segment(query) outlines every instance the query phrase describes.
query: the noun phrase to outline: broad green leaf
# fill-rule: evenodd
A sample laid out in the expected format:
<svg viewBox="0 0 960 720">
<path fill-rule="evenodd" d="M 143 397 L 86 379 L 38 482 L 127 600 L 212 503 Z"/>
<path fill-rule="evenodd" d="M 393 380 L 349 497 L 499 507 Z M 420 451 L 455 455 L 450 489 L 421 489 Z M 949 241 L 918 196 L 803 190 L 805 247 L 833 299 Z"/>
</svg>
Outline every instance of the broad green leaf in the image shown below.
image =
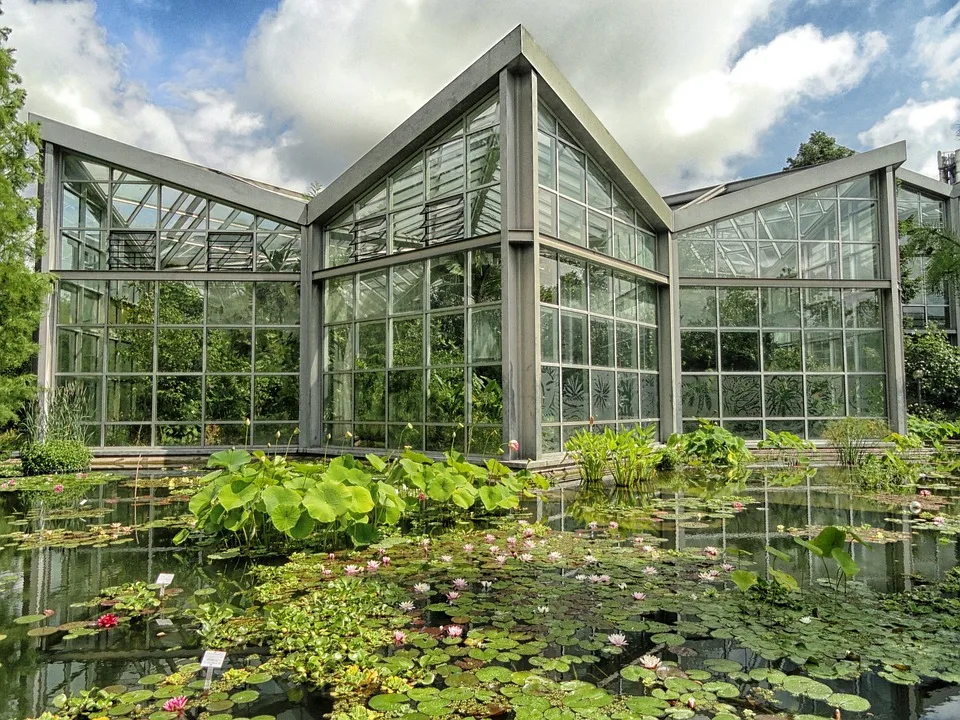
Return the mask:
<svg viewBox="0 0 960 720">
<path fill-rule="evenodd" d="M 432 499 L 439 502 L 444 502 L 448 500 L 456 488 L 454 480 L 448 475 L 440 475 L 435 477 L 428 483 L 426 491 L 427 495 Z"/>
<path fill-rule="evenodd" d="M 227 511 L 253 503 L 257 499 L 258 493 L 258 487 L 252 482 L 240 479 L 238 479 L 220 488 L 217 498 L 218 503 Z"/>
<path fill-rule="evenodd" d="M 374 507 L 374 503 L 369 490 L 365 487 L 354 485 L 346 486 L 347 493 L 349 493 L 348 508 L 350 512 L 364 514 L 372 511 Z"/>
<path fill-rule="evenodd" d="M 231 472 L 235 472 L 251 461 L 252 457 L 246 450 L 233 448 L 233 449 L 219 451 L 212 454 L 208 460 L 207 466 L 214 468 L 225 468 Z"/>
<path fill-rule="evenodd" d="M 462 508 L 466 509 L 472 506 L 477 496 L 477 490 L 470 483 L 464 482 L 456 487 L 451 496 L 453 503 Z"/>
<path fill-rule="evenodd" d="M 769 572 L 771 576 L 775 581 L 786 589 L 794 591 L 799 590 L 799 586 L 797 581 L 793 576 L 788 573 L 770 568 Z"/>
<path fill-rule="evenodd" d="M 379 534 L 375 526 L 366 523 L 358 522 L 354 522 L 347 528 L 347 532 L 355 546 L 368 545 L 374 543 L 379 538 Z"/>
<path fill-rule="evenodd" d="M 349 511 L 349 503 L 352 497 L 346 486 L 342 483 L 330 480 L 324 480 L 306 492 L 303 499 L 303 505 L 314 519 L 322 523 L 331 523 L 338 517 L 345 514 Z"/>
<path fill-rule="evenodd" d="M 819 548 L 822 556 L 829 556 L 835 548 L 842 548 L 846 540 L 846 533 L 835 526 L 827 526 L 813 539 L 812 543 Z"/>
<path fill-rule="evenodd" d="M 765 546 L 766 551 L 779 559 L 785 562 L 792 562 L 792 557 L 788 554 L 769 545 Z"/>
<path fill-rule="evenodd" d="M 751 587 L 757 584 L 758 580 L 758 575 L 753 572 L 741 569 L 732 572 L 730 577 L 740 591 L 745 593 Z"/>
<path fill-rule="evenodd" d="M 288 504 L 281 504 L 275 506 L 270 512 L 270 517 L 277 530 L 284 533 L 289 533 L 297 524 L 301 516 L 301 510 L 298 505 Z"/>
<path fill-rule="evenodd" d="M 285 487 L 277 486 L 267 486 L 262 493 L 262 497 L 267 513 L 272 513 L 275 508 L 280 505 L 288 505 L 299 506 L 301 502 L 301 496 L 295 491 Z"/>
<path fill-rule="evenodd" d="M 378 472 L 382 472 L 386 469 L 387 465 L 386 461 L 379 457 L 371 453 L 365 456 L 367 460 L 374 469 Z"/>
<path fill-rule="evenodd" d="M 288 534 L 295 539 L 304 539 L 314 532 L 316 521 L 306 512 L 301 512 L 298 520 L 294 527 L 289 530 Z"/>
<path fill-rule="evenodd" d="M 859 565 L 855 562 L 848 552 L 840 548 L 834 548 L 831 553 L 831 557 L 836 561 L 847 578 L 853 578 L 859 573 L 860 569 Z"/>
</svg>

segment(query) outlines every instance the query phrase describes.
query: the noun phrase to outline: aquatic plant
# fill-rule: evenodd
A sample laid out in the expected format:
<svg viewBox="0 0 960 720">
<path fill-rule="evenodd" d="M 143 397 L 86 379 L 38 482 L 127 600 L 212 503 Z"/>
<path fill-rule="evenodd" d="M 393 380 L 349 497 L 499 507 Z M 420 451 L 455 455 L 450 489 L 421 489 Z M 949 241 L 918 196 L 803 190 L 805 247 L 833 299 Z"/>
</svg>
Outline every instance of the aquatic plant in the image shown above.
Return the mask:
<svg viewBox="0 0 960 720">
<path fill-rule="evenodd" d="M 777 432 L 766 430 L 764 439 L 758 442 L 757 447 L 762 450 L 771 450 L 775 452 L 776 463 L 781 466 L 796 468 L 808 465 L 810 460 L 808 453 L 816 449 L 813 441 L 805 440 L 787 431 Z"/>
<path fill-rule="evenodd" d="M 610 448 L 608 440 L 603 433 L 591 428 L 575 432 L 563 446 L 576 465 L 581 479 L 586 483 L 596 483 L 601 481 L 607 473 L 607 465 Z"/>
<path fill-rule="evenodd" d="M 99 629 L 110 629 L 115 627 L 118 625 L 119 619 L 117 615 L 112 613 L 107 613 L 100 616 L 96 621 L 96 627 Z"/>
<path fill-rule="evenodd" d="M 855 467 L 860 465 L 871 442 L 877 441 L 889 435 L 889 430 L 882 421 L 873 419 L 852 417 L 847 417 L 831 421 L 825 426 L 823 434 L 837 454 L 838 462 L 842 466 Z"/>
<path fill-rule="evenodd" d="M 701 419 L 696 430 L 682 434 L 672 434 L 666 444 L 675 449 L 682 463 L 693 466 L 711 468 L 737 468 L 749 464 L 753 459 L 743 439 L 734 435 L 724 428 Z"/>
</svg>

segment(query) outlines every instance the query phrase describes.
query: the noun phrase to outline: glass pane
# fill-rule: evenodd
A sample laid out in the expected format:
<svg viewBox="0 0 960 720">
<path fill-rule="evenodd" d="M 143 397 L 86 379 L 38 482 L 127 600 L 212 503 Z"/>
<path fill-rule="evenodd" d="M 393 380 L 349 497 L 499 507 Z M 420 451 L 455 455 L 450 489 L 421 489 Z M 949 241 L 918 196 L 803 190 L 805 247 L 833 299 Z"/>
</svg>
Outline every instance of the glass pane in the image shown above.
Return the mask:
<svg viewBox="0 0 960 720">
<path fill-rule="evenodd" d="M 615 420 L 617 411 L 616 394 L 616 373 L 612 371 L 591 371 L 591 415 L 598 421 Z"/>
<path fill-rule="evenodd" d="M 158 362 L 157 367 L 159 372 L 202 372 L 203 336 L 201 329 L 179 329 L 161 328 L 158 332 Z"/>
<path fill-rule="evenodd" d="M 365 220 L 359 220 L 352 228 L 352 251 L 353 260 L 358 261 L 364 260 L 385 255 L 387 251 L 387 221 L 385 215 L 379 215 Z"/>
<path fill-rule="evenodd" d="M 682 411 L 683 417 L 706 418 L 717 417 L 719 413 L 719 401 L 718 380 L 717 376 L 684 376 L 681 381 Z"/>
<path fill-rule="evenodd" d="M 206 378 L 205 403 L 205 420 L 215 422 L 244 420 L 251 417 L 251 378 L 247 375 L 234 375 L 232 376 L 210 376 Z"/>
<path fill-rule="evenodd" d="M 559 362 L 560 355 L 559 326 L 559 313 L 555 308 L 545 307 L 541 307 L 541 360 L 544 362 Z"/>
<path fill-rule="evenodd" d="M 499 128 L 495 127 L 472 134 L 467 138 L 468 154 L 468 187 L 474 188 L 493 183 L 498 183 L 500 176 L 500 165 Z"/>
<path fill-rule="evenodd" d="M 201 428 L 200 424 L 177 424 L 173 425 L 163 424 L 156 427 L 157 444 L 161 446 L 195 446 L 200 445 L 202 441 Z"/>
<path fill-rule="evenodd" d="M 83 158 L 70 154 L 65 154 L 63 158 L 63 174 L 65 179 L 74 180 L 100 181 L 104 182 L 109 179 L 109 169 L 105 166 Z"/>
<path fill-rule="evenodd" d="M 325 257 L 326 267 L 334 267 L 354 261 L 354 236 L 351 227 L 346 227 L 332 228 L 326 233 L 327 239 L 325 251 Z"/>
<path fill-rule="evenodd" d="M 379 270 L 358 275 L 358 293 L 356 315 L 356 320 L 384 317 L 387 312 L 387 270 Z"/>
<path fill-rule="evenodd" d="M 105 440 L 105 446 L 119 447 L 124 446 L 128 447 L 133 446 L 148 446 L 152 444 L 152 430 L 150 424 L 131 424 L 129 425 L 110 425 L 106 426 Z"/>
<path fill-rule="evenodd" d="M 451 423 L 465 422 L 465 389 L 464 370 L 459 368 L 429 370 L 428 375 L 427 422 L 438 422 Z M 442 449 L 449 447 L 449 434 L 448 432 L 447 446 Z"/>
<path fill-rule="evenodd" d="M 825 375 L 807 376 L 807 393 L 808 415 L 816 417 L 838 417 L 846 415 L 846 405 L 844 385 L 844 377 L 840 375 L 831 376 Z"/>
<path fill-rule="evenodd" d="M 419 317 L 406 319 L 398 319 L 392 320 L 393 329 L 392 344 L 392 367 L 423 367 L 423 320 Z"/>
<path fill-rule="evenodd" d="M 638 318 L 637 297 L 637 283 L 633 277 L 629 276 L 614 274 L 613 278 L 614 288 L 614 296 L 615 314 L 617 318 L 631 320 L 635 320 Z"/>
<path fill-rule="evenodd" d="M 117 228 L 144 229 L 153 229 L 158 227 L 158 212 L 159 190 L 158 186 L 150 184 L 128 183 L 116 183 L 113 187 L 113 197 L 112 208 L 113 212 L 112 227 Z"/>
<path fill-rule="evenodd" d="M 554 193 L 546 191 L 541 188 L 538 193 L 539 230 L 541 234 L 557 237 L 557 197 Z"/>
<path fill-rule="evenodd" d="M 615 257 L 633 263 L 636 257 L 635 238 L 635 233 L 634 228 L 619 221 L 614 223 L 614 253 Z"/>
<path fill-rule="evenodd" d="M 110 329 L 110 338 L 108 346 L 107 372 L 123 372 L 150 373 L 153 369 L 153 354 L 155 336 L 153 328 L 136 328 L 123 327 Z"/>
<path fill-rule="evenodd" d="M 710 277 L 716 275 L 716 246 L 714 242 L 691 241 L 678 242 L 679 270 L 681 276 L 698 277 Z"/>
<path fill-rule="evenodd" d="M 471 362 L 486 362 L 499 361 L 501 357 L 501 313 L 500 308 L 489 308 L 480 310 L 471 310 L 470 314 L 471 332 Z"/>
<path fill-rule="evenodd" d="M 541 417 L 543 422 L 558 422 L 560 418 L 560 368 L 555 366 L 541 366 Z"/>
<path fill-rule="evenodd" d="M 839 194 L 841 198 L 847 197 L 866 198 L 875 198 L 877 193 L 874 175 L 867 175 L 839 185 Z"/>
<path fill-rule="evenodd" d="M 255 378 L 254 420 L 265 419 L 297 421 L 299 416 L 299 376 L 259 376 Z M 383 402 L 383 392 L 380 396 L 381 406 Z"/>
<path fill-rule="evenodd" d="M 406 370 L 404 371 L 391 371 L 388 375 L 389 394 L 388 401 L 388 419 L 392 422 L 421 422 L 423 418 L 424 392 L 423 385 L 424 374 L 422 370 Z"/>
<path fill-rule="evenodd" d="M 590 364 L 594 366 L 610 367 L 614 366 L 615 349 L 614 328 L 613 321 L 595 317 L 590 319 L 591 333 L 590 339 L 591 357 Z"/>
<path fill-rule="evenodd" d="M 798 277 L 799 268 L 798 247 L 797 243 L 773 242 L 762 242 L 758 244 L 759 276 L 765 278 L 794 278 Z"/>
<path fill-rule="evenodd" d="M 430 308 L 436 308 L 461 306 L 465 304 L 465 273 L 466 269 L 464 252 L 430 260 Z"/>
<path fill-rule="evenodd" d="M 657 375 L 649 374 L 640 374 L 640 391 L 641 413 L 641 418 L 659 419 L 660 415 L 659 386 L 659 380 Z"/>
<path fill-rule="evenodd" d="M 585 154 L 564 143 L 560 143 L 558 155 L 558 189 L 561 194 L 581 202 L 585 202 L 585 191 L 586 167 Z"/>
<path fill-rule="evenodd" d="M 761 415 L 761 379 L 759 375 L 728 375 L 721 378 L 722 398 L 722 413 L 724 417 L 748 417 Z"/>
<path fill-rule="evenodd" d="M 501 261 L 499 248 L 495 250 L 482 250 L 471 252 L 471 298 L 473 303 L 500 302 L 502 294 L 501 283 Z"/>
<path fill-rule="evenodd" d="M 160 269 L 172 271 L 206 271 L 207 260 L 206 249 L 206 234 L 186 232 L 168 233 L 160 233 L 159 251 L 160 255 Z"/>
<path fill-rule="evenodd" d="M 423 283 L 424 269 L 422 263 L 415 263 L 391 268 L 392 280 L 392 305 L 393 313 L 412 312 L 419 312 L 423 310 Z"/>
<path fill-rule="evenodd" d="M 841 202 L 840 209 L 840 237 L 843 242 L 864 243 L 878 243 L 879 239 L 877 211 L 876 203 L 872 201 L 858 200 L 846 200 Z"/>
<path fill-rule="evenodd" d="M 761 288 L 762 322 L 764 327 L 780 327 L 789 328 L 800 327 L 800 288 Z"/>
<path fill-rule="evenodd" d="M 579 313 L 561 312 L 561 358 L 563 363 L 583 365 L 587 363 L 587 316 Z"/>
<path fill-rule="evenodd" d="M 789 201 L 761 208 L 757 213 L 757 230 L 759 239 L 788 240 L 794 240 L 798 238 L 798 229 L 795 214 L 795 201 Z"/>
<path fill-rule="evenodd" d="M 355 209 L 355 218 L 358 221 L 385 213 L 387 208 L 387 192 L 386 183 L 383 182 L 369 192 L 357 202 Z"/>
<path fill-rule="evenodd" d="M 842 327 L 842 312 L 840 291 L 835 289 L 820 288 L 816 289 L 804 289 L 804 299 L 803 314 L 806 327 Z"/>
<path fill-rule="evenodd" d="M 806 241 L 835 242 L 838 238 L 838 218 L 837 201 L 833 199 L 807 198 L 800 198 L 799 202 L 800 222 L 800 239 Z"/>
<path fill-rule="evenodd" d="M 207 200 L 179 189 L 163 186 L 161 190 L 161 199 L 160 228 L 166 230 L 189 231 L 205 231 L 207 227 Z"/>
<path fill-rule="evenodd" d="M 859 331 L 848 333 L 846 345 L 847 355 L 847 372 L 883 372 L 885 367 L 885 353 L 883 331 Z"/>
<path fill-rule="evenodd" d="M 561 197 L 559 203 L 559 239 L 581 246 L 586 246 L 585 233 L 585 210 L 584 206 Z"/>
<path fill-rule="evenodd" d="M 764 411 L 766 415 L 774 417 L 796 417 L 804 415 L 804 400 L 803 377 L 799 375 L 772 375 L 764 377 Z"/>
<path fill-rule="evenodd" d="M 471 369 L 471 423 L 488 424 L 500 424 L 502 420 L 503 394 L 502 389 L 502 365 L 476 367 Z M 497 439 L 496 447 L 500 445 L 500 430 L 498 426 L 496 435 Z M 488 454 L 496 449 L 487 450 Z"/>
<path fill-rule="evenodd" d="M 654 235 L 640 231 L 636 233 L 637 245 L 637 250 L 636 261 L 640 266 L 651 269 L 656 269 L 657 265 L 656 254 L 656 238 Z"/>
<path fill-rule="evenodd" d="M 438 198 L 463 190 L 465 170 L 464 165 L 464 143 L 461 138 L 427 150 L 427 165 L 428 199 Z"/>
<path fill-rule="evenodd" d="M 201 282 L 184 282 L 163 281 L 159 282 L 159 324 L 199 324 L 203 323 L 205 284 Z"/>
<path fill-rule="evenodd" d="M 424 247 L 424 214 L 421 206 L 412 209 L 394 212 L 391 216 L 392 234 L 392 251 L 399 253 Z"/>
<path fill-rule="evenodd" d="M 204 426 L 203 444 L 207 446 L 239 446 L 248 444 L 250 435 L 251 428 L 242 423 L 219 423 L 215 424 L 208 424 Z"/>
<path fill-rule="evenodd" d="M 558 279 L 558 266 L 556 254 L 541 253 L 540 258 L 539 274 L 540 290 L 540 300 L 545 303 L 558 304 L 559 300 Z"/>
<path fill-rule="evenodd" d="M 251 367 L 251 331 L 247 329 L 207 329 L 207 372 L 249 372 Z"/>
<path fill-rule="evenodd" d="M 881 375 L 872 375 L 861 376 L 853 375 L 849 377 L 850 391 L 850 408 L 851 414 L 856 416 L 881 417 L 886 414 L 885 387 L 885 378 Z"/>
<path fill-rule="evenodd" d="M 637 326 L 630 323 L 618 322 L 616 325 L 616 352 L 617 368 L 639 369 L 639 364 Z"/>
<path fill-rule="evenodd" d="M 586 267 L 585 263 L 562 257 L 559 262 L 560 284 L 560 304 L 564 307 L 586 310 L 587 306 Z"/>
<path fill-rule="evenodd" d="M 357 324 L 358 342 L 356 369 L 372 368 L 383 368 L 386 364 L 386 321 L 373 322 Z"/>
<path fill-rule="evenodd" d="M 801 265 L 802 277 L 806 278 L 827 279 L 835 279 L 840 278 L 839 245 L 835 243 L 801 243 Z"/>
<path fill-rule="evenodd" d="M 806 360 L 805 364 L 808 371 L 822 372 L 827 371 L 844 371 L 844 350 L 842 333 L 838 331 L 806 331 L 804 335 Z"/>
<path fill-rule="evenodd" d="M 75 270 L 99 270 L 106 269 L 108 264 L 108 246 L 106 234 L 98 231 L 66 230 L 61 233 L 61 255 L 58 266 L 60 269 Z"/>
<path fill-rule="evenodd" d="M 152 417 L 153 395 L 152 377 L 107 377 L 107 400 L 105 417 L 106 421 L 150 421 Z"/>
<path fill-rule="evenodd" d="M 233 282 L 209 282 L 208 286 L 207 309 L 207 323 L 215 325 L 248 325 L 252 324 L 253 283 Z"/>
<path fill-rule="evenodd" d="M 495 234 L 501 232 L 501 198 L 499 185 L 495 185 L 469 194 L 467 199 L 470 215 L 469 236 L 474 237 L 484 235 Z"/>
<path fill-rule="evenodd" d="M 422 450 L 424 445 L 424 429 L 422 425 L 411 426 L 405 424 L 401 425 L 387 425 L 387 443 L 389 448 L 396 449 L 402 449 L 408 447 L 413 450 Z"/>
<path fill-rule="evenodd" d="M 445 365 L 462 364 L 464 360 L 464 317 L 462 313 L 457 314 L 435 315 L 430 315 L 430 352 L 429 359 L 431 365 Z"/>
<path fill-rule="evenodd" d="M 211 231 L 233 231 L 240 232 L 251 231 L 255 229 L 255 218 L 251 213 L 219 203 L 211 202 L 209 206 L 209 226 Z"/>
<path fill-rule="evenodd" d="M 539 185 L 554 189 L 556 188 L 557 170 L 556 161 L 556 140 L 542 131 L 538 133 L 538 181 Z"/>
<path fill-rule="evenodd" d="M 717 222 L 716 227 L 716 237 L 726 239 L 756 239 L 757 235 L 756 228 L 756 218 L 755 213 L 752 212 L 742 215 Z"/>
<path fill-rule="evenodd" d="M 882 316 L 880 302 L 879 291 L 873 290 L 843 290 L 844 312 L 844 326 L 851 328 L 882 328 Z"/>
<path fill-rule="evenodd" d="M 583 369 L 569 368 L 562 368 L 561 379 L 562 418 L 564 422 L 586 421 L 588 416 L 588 371 Z"/>
<path fill-rule="evenodd" d="M 341 325 L 337 326 L 328 326 L 324 328 L 325 348 L 324 370 L 335 370 L 352 369 L 354 362 L 353 333 L 353 325 Z"/>
<path fill-rule="evenodd" d="M 881 278 L 879 245 L 853 245 L 843 244 L 843 279 L 876 279 Z"/>
<path fill-rule="evenodd" d="M 128 281 L 111 281 L 109 302 L 108 321 L 110 325 L 154 325 L 155 291 L 155 286 L 153 282 Z"/>
<path fill-rule="evenodd" d="M 757 288 L 720 288 L 719 293 L 719 319 L 721 327 L 757 327 L 759 323 L 758 312 L 758 301 Z"/>
<path fill-rule="evenodd" d="M 760 353 L 759 332 L 751 331 L 725 331 L 720 333 L 721 368 L 725 371 L 739 372 L 760 371 Z"/>
<path fill-rule="evenodd" d="M 713 331 L 681 331 L 681 369 L 685 372 L 693 372 L 716 371 L 718 366 L 717 361 L 717 333 Z"/>
<path fill-rule="evenodd" d="M 635 373 L 629 373 L 619 372 L 617 376 L 617 420 L 631 420 L 640 418 L 639 376 Z"/>
<path fill-rule="evenodd" d="M 363 421 L 384 421 L 386 410 L 385 406 L 386 398 L 386 374 L 379 372 L 363 372 L 354 374 L 354 397 L 355 419 Z"/>
<path fill-rule="evenodd" d="M 764 332 L 763 337 L 763 358 L 765 371 L 802 371 L 802 334 L 798 331 L 792 332 Z"/>
<path fill-rule="evenodd" d="M 260 372 L 300 372 L 300 331 L 295 329 L 258 329 L 256 333 L 256 356 L 255 371 Z"/>
<path fill-rule="evenodd" d="M 721 276 L 744 277 L 756 277 L 758 272 L 757 267 L 757 243 L 749 241 L 726 241 L 717 244 L 717 274 Z"/>
<path fill-rule="evenodd" d="M 597 166 L 591 159 L 588 163 L 588 175 L 587 179 L 588 189 L 588 202 L 591 208 L 595 208 L 610 213 L 612 208 L 611 183 Z"/>
<path fill-rule="evenodd" d="M 256 321 L 257 325 L 299 325 L 300 306 L 299 283 L 272 283 L 257 283 L 255 287 Z"/>
<path fill-rule="evenodd" d="M 589 308 L 591 312 L 609 315 L 613 315 L 612 278 L 611 270 L 595 265 L 588 265 L 589 291 Z"/>
<path fill-rule="evenodd" d="M 279 232 L 257 233 L 258 260 L 257 264 L 258 270 L 267 271 L 299 272 L 300 267 L 300 232 Z"/>
<path fill-rule="evenodd" d="M 353 376 L 349 374 L 329 374 L 324 376 L 324 407 L 323 414 L 324 420 L 351 420 L 353 416 Z M 335 438 L 325 438 L 330 441 Z"/>
<path fill-rule="evenodd" d="M 424 203 L 424 186 L 425 182 L 423 158 L 419 153 L 416 158 L 392 176 L 390 184 L 391 202 L 391 208 L 400 208 L 418 205 Z"/>
<path fill-rule="evenodd" d="M 202 384 L 203 378 L 199 376 L 166 376 L 162 375 L 157 377 L 157 420 L 185 421 L 201 419 L 202 393 Z"/>
<path fill-rule="evenodd" d="M 354 294 L 354 276 L 349 275 L 328 279 L 325 283 L 324 314 L 326 323 L 335 323 L 353 320 L 355 303 Z"/>
<path fill-rule="evenodd" d="M 654 328 L 639 327 L 639 347 L 640 369 L 645 370 L 657 370 L 659 362 L 657 338 L 657 332 Z"/>
</svg>

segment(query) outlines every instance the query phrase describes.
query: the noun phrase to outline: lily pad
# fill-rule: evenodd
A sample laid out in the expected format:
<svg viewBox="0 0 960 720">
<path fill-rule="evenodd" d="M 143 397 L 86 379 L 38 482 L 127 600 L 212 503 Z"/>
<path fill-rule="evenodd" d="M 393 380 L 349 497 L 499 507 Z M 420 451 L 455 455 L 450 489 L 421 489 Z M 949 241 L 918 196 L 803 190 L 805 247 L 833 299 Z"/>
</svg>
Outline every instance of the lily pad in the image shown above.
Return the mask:
<svg viewBox="0 0 960 720">
<path fill-rule="evenodd" d="M 828 704 L 834 707 L 851 712 L 863 712 L 869 710 L 871 705 L 869 701 L 862 697 L 850 694 L 840 693 L 833 693 L 825 699 Z"/>
<path fill-rule="evenodd" d="M 165 679 L 165 676 L 161 674 L 150 674 L 142 677 L 138 680 L 138 684 L 143 685 L 157 685 Z"/>
<path fill-rule="evenodd" d="M 45 620 L 47 616 L 42 614 L 35 614 L 31 615 L 25 615 L 17 618 L 13 620 L 13 624 L 31 624 L 39 622 Z"/>
<path fill-rule="evenodd" d="M 384 712 L 388 712 L 399 706 L 410 702 L 410 698 L 406 695 L 401 693 L 393 693 L 391 694 L 382 694 L 371 697 L 368 702 L 370 708 L 377 711 Z"/>
<path fill-rule="evenodd" d="M 27 635 L 31 637 L 41 637 L 53 635 L 60 631 L 58 627 L 43 626 L 45 627 L 33 628 L 27 631 Z"/>
<path fill-rule="evenodd" d="M 257 690 L 242 690 L 230 696 L 230 701 L 239 704 L 243 704 L 252 702 L 259 698 L 260 694 Z"/>
<path fill-rule="evenodd" d="M 260 673 L 253 673 L 246 678 L 246 683 L 251 684 L 260 684 L 268 682 L 273 679 L 272 675 L 268 673 L 258 672 Z"/>
</svg>

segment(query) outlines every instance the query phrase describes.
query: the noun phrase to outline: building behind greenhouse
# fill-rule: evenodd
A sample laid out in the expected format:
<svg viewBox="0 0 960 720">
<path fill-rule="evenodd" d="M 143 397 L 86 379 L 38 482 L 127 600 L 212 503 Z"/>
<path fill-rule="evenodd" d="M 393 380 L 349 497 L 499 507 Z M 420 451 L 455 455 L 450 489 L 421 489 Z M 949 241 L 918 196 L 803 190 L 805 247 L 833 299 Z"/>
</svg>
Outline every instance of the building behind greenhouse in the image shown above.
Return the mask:
<svg viewBox="0 0 960 720">
<path fill-rule="evenodd" d="M 54 303 L 41 329 L 40 379 L 45 387 L 77 383 L 86 390 L 90 443 L 110 453 L 274 443 L 309 452 L 341 447 L 447 449 L 488 456 L 518 439 L 510 458 L 549 459 L 579 428 L 655 424 L 661 438 L 707 418 L 753 440 L 774 429 L 818 439 L 829 420 L 847 416 L 885 418 L 895 430 L 905 427 L 902 317 L 940 324 L 955 334 L 953 298 L 926 290 L 902 308 L 899 299 L 897 215 L 932 224 L 948 223 L 957 203 L 952 186 L 903 170 L 904 142 L 822 165 L 661 197 L 522 27 L 517 28 L 309 202 L 295 193 L 141 150 L 41 117 L 45 162 L 42 219 L 50 244 L 44 263 L 58 277 Z"/>
</svg>

